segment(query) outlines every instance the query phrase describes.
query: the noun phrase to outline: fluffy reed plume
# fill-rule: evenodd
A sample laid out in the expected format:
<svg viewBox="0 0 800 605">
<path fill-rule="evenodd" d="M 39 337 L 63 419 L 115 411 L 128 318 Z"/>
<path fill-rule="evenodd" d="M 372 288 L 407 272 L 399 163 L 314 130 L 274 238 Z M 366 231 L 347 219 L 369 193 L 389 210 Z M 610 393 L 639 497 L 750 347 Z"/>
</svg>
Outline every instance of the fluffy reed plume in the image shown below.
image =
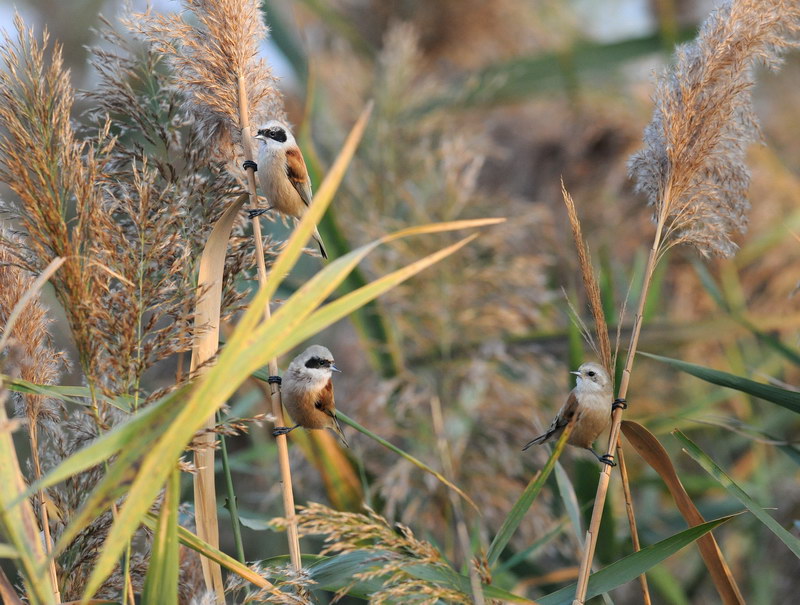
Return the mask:
<svg viewBox="0 0 800 605">
<path fill-rule="evenodd" d="M 175 84 L 186 96 L 187 107 L 196 118 L 200 144 L 210 149 L 217 158 L 227 162 L 237 157 L 237 166 L 230 166 L 235 175 L 242 177 L 239 141 L 241 129 L 236 81 L 240 76 L 244 77 L 252 124 L 260 124 L 270 118 L 285 119 L 280 95 L 275 87 L 276 79 L 267 63 L 259 57 L 259 44 L 267 38 L 268 30 L 264 22 L 259 0 L 183 0 L 184 9 L 196 20 L 196 24 L 187 23 L 180 15 L 154 15 L 150 11 L 136 15 L 128 22 L 131 28 L 140 32 L 153 43 L 157 51 L 166 54 L 175 75 Z"/>
<path fill-rule="evenodd" d="M 110 146 L 106 133 L 93 145 L 79 141 L 70 122 L 73 95 L 59 46 L 55 44 L 48 63 L 45 50 L 48 42 L 47 32 L 37 41 L 32 30 L 26 28 L 17 15 L 14 20 L 17 33 L 15 40 L 5 36 L 0 46 L 3 68 L 0 72 L 0 181 L 6 183 L 16 196 L 16 203 L 2 202 L 2 208 L 28 235 L 22 240 L 5 239 L 6 245 L 20 265 L 37 273 L 55 256 L 63 256 L 67 260 L 51 281 L 64 308 L 78 348 L 81 364 L 90 380 L 98 379 L 101 373 L 96 363 L 100 341 L 91 328 L 100 286 L 107 277 L 99 267 L 89 261 L 89 244 L 100 236 L 99 222 L 102 212 L 103 165 Z"/>
<path fill-rule="evenodd" d="M 47 315 L 47 311 L 37 297 L 27 305 L 17 321 L 11 334 L 12 342 L 20 353 L 13 358 L 18 359 L 18 368 L 14 369 L 6 367 L 6 372 L 12 372 L 25 380 L 36 384 L 51 385 L 58 381 L 62 367 L 66 362 L 65 353 L 54 349 L 49 329 L 52 320 Z M 28 289 L 34 280 L 27 271 L 13 264 L 15 259 L 11 251 L 4 245 L 3 241 L 12 241 L 19 242 L 19 237 L 4 230 L 0 232 L 0 332 L 6 324 L 9 314 L 19 299 Z M 29 433 L 35 431 L 40 421 L 57 421 L 64 409 L 57 401 L 38 395 L 25 394 L 20 396 L 17 415 L 27 417 Z"/>
<path fill-rule="evenodd" d="M 298 528 L 301 536 L 325 535 L 325 545 L 320 554 L 335 554 L 367 551 L 373 554 L 363 564 L 364 570 L 353 575 L 353 583 L 337 592 L 337 600 L 346 594 L 349 589 L 359 581 L 380 580 L 384 586 L 369 596 L 370 603 L 381 604 L 401 601 L 415 603 L 435 603 L 440 600 L 449 603 L 472 604 L 472 595 L 436 583 L 423 580 L 409 573 L 409 566 L 422 565 L 441 569 L 445 574 L 452 573 L 452 569 L 435 547 L 426 541 L 417 539 L 409 528 L 398 523 L 393 526 L 383 517 L 370 510 L 363 514 L 336 511 L 318 503 L 311 503 L 307 506 L 298 507 Z M 277 519 L 272 522 L 279 527 L 286 527 L 285 519 Z"/>
<path fill-rule="evenodd" d="M 100 32 L 107 45 L 92 49 L 91 62 L 99 74 L 98 86 L 84 96 L 93 104 L 89 117 L 96 133 L 111 116 L 118 141 L 109 158 L 106 171 L 113 180 L 106 203 L 111 243 L 95 250 L 102 263 L 124 278 L 108 295 L 127 336 L 124 342 L 110 334 L 108 340 L 125 349 L 118 354 L 130 361 L 117 373 L 129 377 L 128 384 L 135 386 L 143 372 L 162 359 L 190 348 L 189 334 L 195 301 L 196 263 L 212 227 L 240 187 L 219 162 L 212 158 L 211 150 L 201 142 L 195 120 L 182 105 L 183 95 L 172 85 L 159 54 L 150 46 L 136 50 L 106 22 Z M 234 277 L 252 262 L 252 251 L 242 233 L 243 219 L 233 232 L 226 261 L 223 307 L 228 313 L 236 310 L 246 293 L 233 287 Z M 275 253 L 270 241 L 265 243 L 270 257 Z"/>
<path fill-rule="evenodd" d="M 691 244 L 705 255 L 731 256 L 738 247 L 731 239 L 733 232 L 743 232 L 747 223 L 749 172 L 744 162 L 746 145 L 761 137 L 750 97 L 754 63 L 759 62 L 772 70 L 780 66 L 782 52 L 798 46 L 797 34 L 800 30 L 800 5 L 782 0 L 732 0 L 717 8 L 703 24 L 696 40 L 677 48 L 675 65 L 660 76 L 654 96 L 656 108 L 644 135 L 645 148 L 632 156 L 629 165 L 630 174 L 655 210 L 655 222 L 664 228 L 662 249 L 681 243 Z"/>
<path fill-rule="evenodd" d="M 190 251 L 190 260 L 183 267 L 188 280 L 196 273 L 195 261 L 199 256 L 214 225 L 230 202 L 231 198 L 241 192 L 240 185 L 224 170 L 224 161 L 217 160 L 213 150 L 205 143 L 195 115 L 186 110 L 183 94 L 174 85 L 175 75 L 165 69 L 164 58 L 152 45 L 145 44 L 143 48 L 132 49 L 128 40 L 106 23 L 99 32 L 106 45 L 92 48 L 91 63 L 100 76 L 97 86 L 84 96 L 94 104 L 90 115 L 97 131 L 109 116 L 114 116 L 113 128 L 119 139 L 109 162 L 109 171 L 117 182 L 134 183 L 136 179 L 134 168 L 147 162 L 157 173 L 157 186 L 164 189 L 164 203 L 179 222 L 175 226 Z M 230 313 L 245 296 L 233 287 L 233 278 L 251 264 L 251 246 L 243 234 L 243 220 L 234 228 L 226 263 L 223 306 Z M 275 243 L 266 241 L 267 255 L 276 256 Z"/>
<path fill-rule="evenodd" d="M 36 384 L 51 385 L 56 383 L 66 359 L 65 354 L 54 349 L 48 327 L 51 322 L 38 296 L 26 305 L 13 327 L 10 342 L 17 350 L 16 354 L 8 357 L 17 361 L 16 367 L 4 367 L 4 371 Z M 57 421 L 65 409 L 57 401 L 40 395 L 26 394 L 19 396 L 16 415 L 27 419 L 27 429 L 31 453 L 32 480 L 38 480 L 42 475 L 40 452 L 40 423 Z M 18 239 L 13 235 L 3 231 L 0 237 L 0 327 L 5 331 L 10 314 L 20 299 L 31 286 L 34 280 L 25 270 L 11 264 L 13 257 L 3 242 Z M 51 553 L 53 543 L 50 530 L 49 515 L 45 505 L 47 498 L 45 490 L 37 494 L 37 517 L 43 536 L 46 551 Z M 54 563 L 50 563 L 51 584 L 55 587 L 54 596 L 59 599 L 57 570 Z"/>
<path fill-rule="evenodd" d="M 256 563 L 249 566 L 251 570 L 267 579 L 273 578 L 276 574 L 281 579 L 269 588 L 256 588 L 248 581 L 232 573 L 228 578 L 225 587 L 226 598 L 238 604 L 247 605 L 265 604 L 286 605 L 311 605 L 318 603 L 307 589 L 315 583 L 305 570 L 294 570 L 291 565 L 276 569 L 272 568 L 267 569 Z M 210 605 L 215 601 L 209 601 Z"/>
</svg>

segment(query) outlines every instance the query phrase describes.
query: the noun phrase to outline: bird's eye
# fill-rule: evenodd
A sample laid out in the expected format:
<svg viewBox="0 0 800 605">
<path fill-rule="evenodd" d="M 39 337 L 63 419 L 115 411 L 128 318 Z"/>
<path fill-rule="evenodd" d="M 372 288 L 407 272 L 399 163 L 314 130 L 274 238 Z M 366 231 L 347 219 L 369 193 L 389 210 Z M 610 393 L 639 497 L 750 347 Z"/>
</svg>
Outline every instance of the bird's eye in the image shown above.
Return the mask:
<svg viewBox="0 0 800 605">
<path fill-rule="evenodd" d="M 276 127 L 268 130 L 266 136 L 278 142 L 282 143 L 287 141 L 286 133 L 283 128 Z"/>
<path fill-rule="evenodd" d="M 595 376 L 595 372 L 594 371 L 590 371 L 587 373 L 589 377 L 593 377 Z"/>
<path fill-rule="evenodd" d="M 315 404 L 316 409 L 317 409 L 321 410 L 323 407 L 323 405 L 321 401 L 317 401 Z"/>
</svg>

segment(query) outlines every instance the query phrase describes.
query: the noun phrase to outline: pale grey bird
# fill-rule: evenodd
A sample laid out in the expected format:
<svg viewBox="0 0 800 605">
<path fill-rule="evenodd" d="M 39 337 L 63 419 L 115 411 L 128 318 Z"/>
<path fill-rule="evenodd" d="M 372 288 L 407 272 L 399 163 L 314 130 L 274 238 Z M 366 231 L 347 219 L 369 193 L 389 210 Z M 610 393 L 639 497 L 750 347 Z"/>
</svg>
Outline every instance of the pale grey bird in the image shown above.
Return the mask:
<svg viewBox="0 0 800 605">
<path fill-rule="evenodd" d="M 291 427 L 276 427 L 273 431 L 274 435 L 286 434 L 298 427 L 309 429 L 330 429 L 338 434 L 345 446 L 349 447 L 337 418 L 336 413 L 332 380 L 332 373 L 341 371 L 334 365 L 333 356 L 328 349 L 320 345 L 311 345 L 291 362 L 282 379 L 282 398 L 284 406 L 296 424 Z"/>
<path fill-rule="evenodd" d="M 255 167 L 260 188 L 268 203 L 268 208 L 249 211 L 249 218 L 253 218 L 273 209 L 297 221 L 303 216 L 312 203 L 312 192 L 311 183 L 303 156 L 288 126 L 280 121 L 272 120 L 258 128 L 255 138 L 257 142 L 257 164 L 245 163 L 245 167 Z M 322 257 L 327 259 L 327 253 L 316 225 L 312 236 L 319 246 Z"/>
<path fill-rule="evenodd" d="M 609 424 L 611 419 L 613 394 L 611 381 L 605 369 L 598 363 L 588 362 L 581 365 L 578 370 L 570 373 L 577 375 L 576 385 L 559 411 L 548 429 L 545 433 L 526 444 L 523 451 L 534 445 L 543 443 L 559 437 L 575 414 L 577 418 L 567 443 L 591 451 L 600 462 L 612 466 L 616 465 L 608 454 L 599 456 L 592 447 L 593 443 Z M 620 400 L 619 406 L 625 404 Z"/>
</svg>

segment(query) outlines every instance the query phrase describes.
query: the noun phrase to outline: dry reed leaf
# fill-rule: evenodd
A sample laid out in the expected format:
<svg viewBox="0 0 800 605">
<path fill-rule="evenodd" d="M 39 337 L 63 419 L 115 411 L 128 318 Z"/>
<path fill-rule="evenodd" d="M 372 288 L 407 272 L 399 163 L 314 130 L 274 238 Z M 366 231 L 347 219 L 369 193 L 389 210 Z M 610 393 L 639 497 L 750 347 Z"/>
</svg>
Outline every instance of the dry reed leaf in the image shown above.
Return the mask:
<svg viewBox="0 0 800 605">
<path fill-rule="evenodd" d="M 673 497 L 679 510 L 691 528 L 705 522 L 684 488 L 666 451 L 654 435 L 640 424 L 630 421 L 623 421 L 621 427 L 623 433 L 643 459 L 660 475 Z M 732 574 L 712 534 L 710 533 L 696 540 L 701 555 L 720 596 L 725 604 L 745 604 L 744 600 Z"/>
<path fill-rule="evenodd" d="M 211 368 L 207 362 L 216 355 L 219 341 L 221 305 L 226 254 L 231 231 L 241 209 L 248 198 L 247 194 L 239 196 L 229 207 L 215 225 L 201 257 L 198 279 L 198 298 L 195 309 L 194 326 L 202 329 L 195 334 L 191 361 L 191 371 L 201 374 Z M 214 471 L 214 447 L 198 447 L 194 453 L 194 463 L 197 470 L 194 476 L 194 496 L 197 533 L 200 538 L 215 548 L 219 548 L 219 536 Z M 224 590 L 220 566 L 201 556 L 204 577 L 208 586 L 212 586 L 220 599 L 224 603 Z M 195 445 L 213 446 L 215 435 L 209 430 L 204 430 L 196 440 Z M 211 429 L 216 425 L 213 414 L 207 419 L 203 429 Z"/>
<path fill-rule="evenodd" d="M 30 500 L 26 499 L 15 503 L 26 490 L 27 485 L 20 468 L 12 434 L 14 426 L 7 416 L 5 406 L 5 391 L 0 383 L 0 458 L 3 462 L 0 466 L 0 506 L 0 528 L 6 540 L 17 550 L 19 557 L 18 565 L 22 573 L 27 591 L 31 598 L 41 602 L 52 602 L 57 587 L 52 585 L 47 568 L 47 558 L 41 538 L 37 520 Z"/>
</svg>

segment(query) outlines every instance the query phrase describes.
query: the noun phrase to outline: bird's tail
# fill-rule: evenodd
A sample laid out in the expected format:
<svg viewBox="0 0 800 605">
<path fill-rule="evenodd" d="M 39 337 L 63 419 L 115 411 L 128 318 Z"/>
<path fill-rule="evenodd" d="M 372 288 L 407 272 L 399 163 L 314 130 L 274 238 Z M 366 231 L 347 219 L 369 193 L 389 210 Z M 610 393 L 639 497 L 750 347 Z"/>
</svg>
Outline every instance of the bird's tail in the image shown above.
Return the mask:
<svg viewBox="0 0 800 605">
<path fill-rule="evenodd" d="M 319 247 L 321 255 L 324 259 L 328 258 L 324 244 L 321 236 L 317 230 L 316 226 L 313 234 L 313 238 L 317 243 Z"/>
<path fill-rule="evenodd" d="M 334 426 L 333 428 L 338 435 L 345 446 L 349 448 L 349 445 L 345 437 L 335 412 L 331 416 L 333 420 Z"/>
<path fill-rule="evenodd" d="M 556 431 L 549 431 L 539 436 L 527 443 L 522 449 L 522 451 L 525 451 L 531 447 L 531 446 L 540 444 L 546 442 Z"/>
</svg>

